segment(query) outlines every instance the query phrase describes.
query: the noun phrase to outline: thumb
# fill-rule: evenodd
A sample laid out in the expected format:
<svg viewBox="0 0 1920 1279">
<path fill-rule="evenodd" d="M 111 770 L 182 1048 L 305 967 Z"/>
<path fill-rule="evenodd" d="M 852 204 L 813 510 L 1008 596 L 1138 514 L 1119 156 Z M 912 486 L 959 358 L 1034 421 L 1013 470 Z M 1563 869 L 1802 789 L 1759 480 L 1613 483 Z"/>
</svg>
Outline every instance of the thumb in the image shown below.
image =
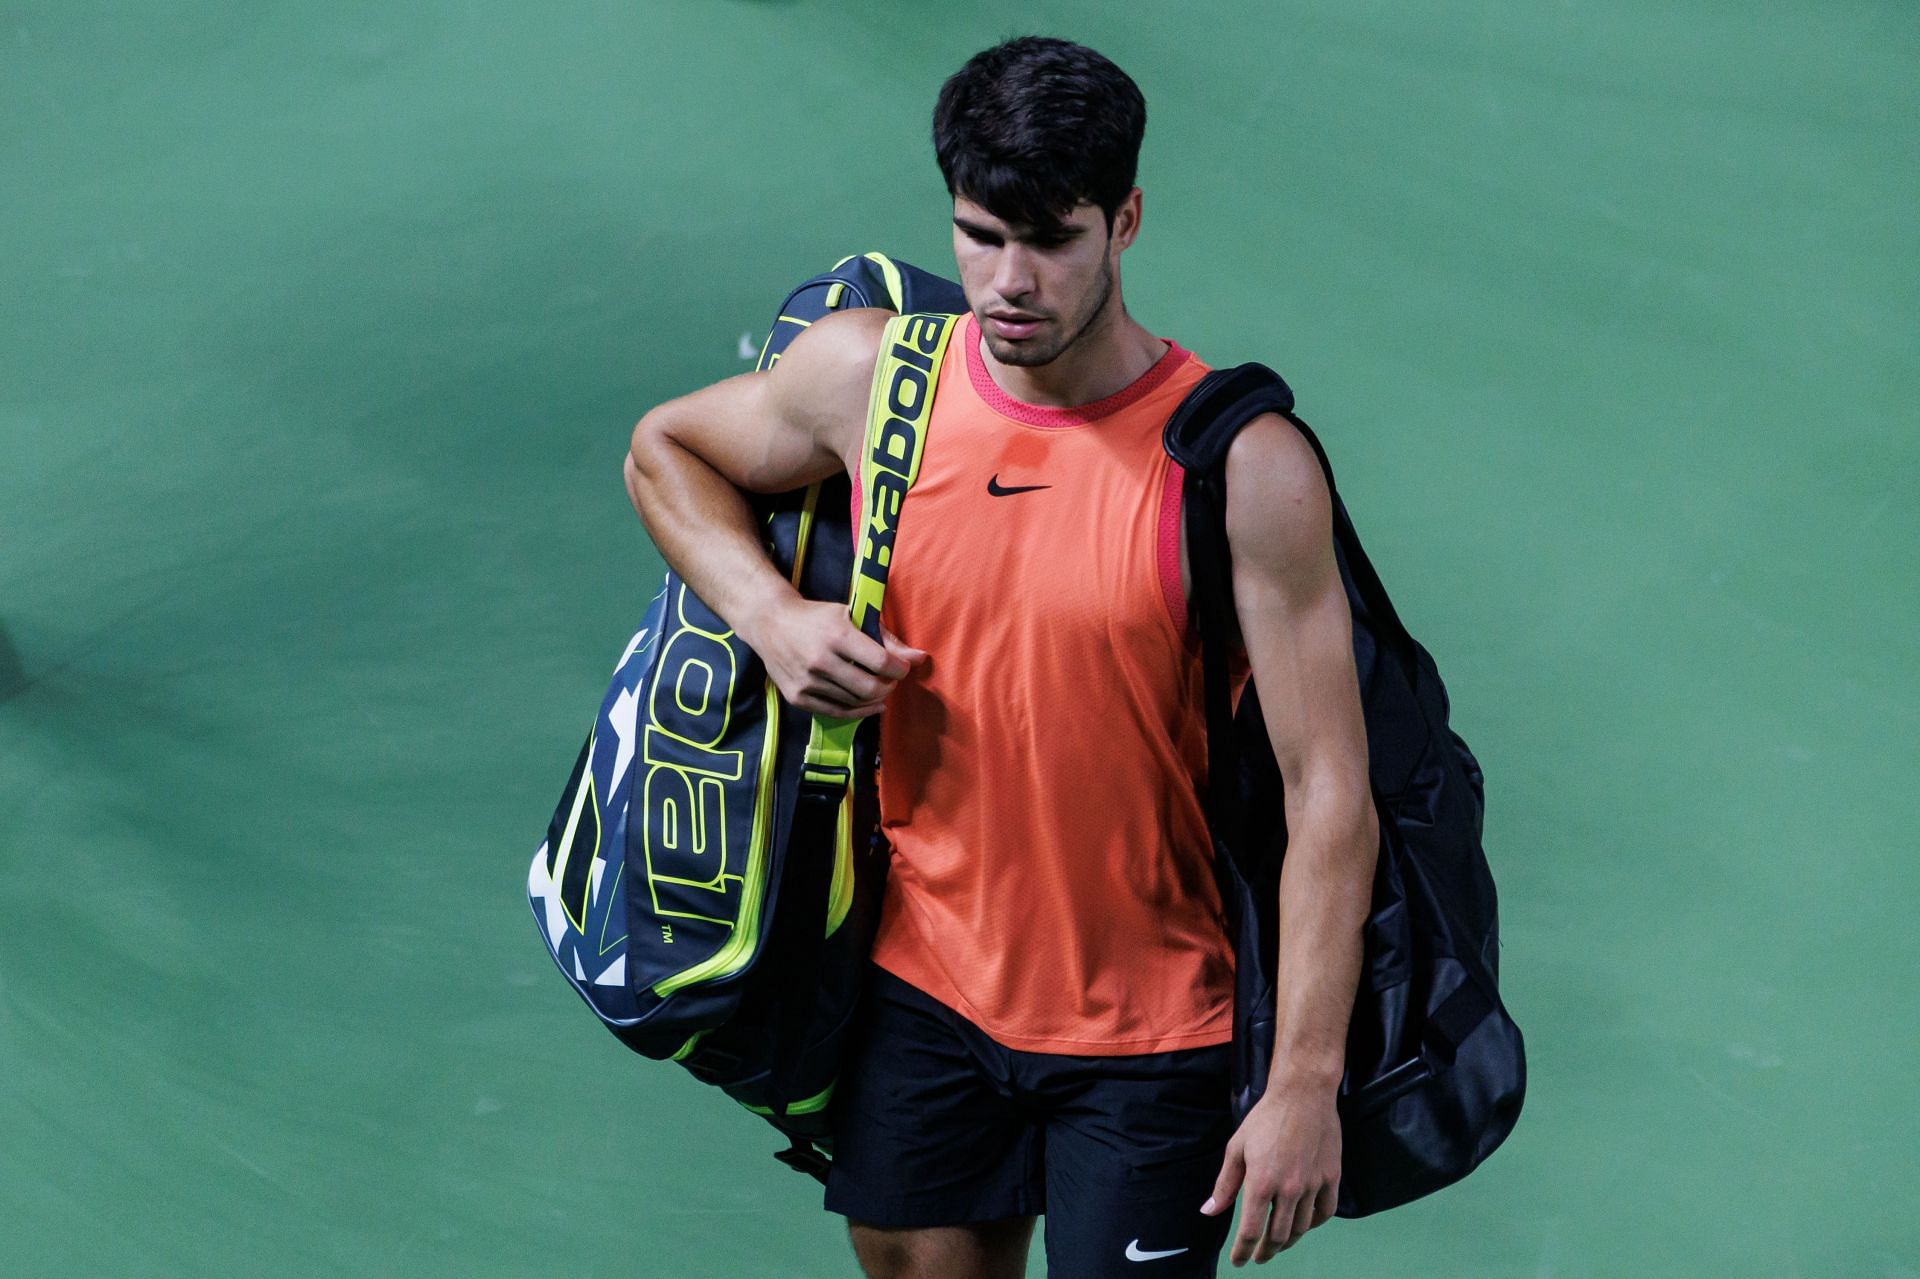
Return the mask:
<svg viewBox="0 0 1920 1279">
<path fill-rule="evenodd" d="M 1216 1179 L 1211 1197 L 1202 1205 L 1200 1211 L 1206 1215 L 1215 1215 L 1230 1210 L 1244 1176 L 1245 1164 L 1239 1148 L 1236 1144 L 1227 1150 L 1221 1170 Z"/>
<path fill-rule="evenodd" d="M 916 664 L 928 656 L 927 652 L 907 644 L 882 625 L 881 631 L 885 645 L 891 650 L 896 650 L 905 659 Z"/>
</svg>

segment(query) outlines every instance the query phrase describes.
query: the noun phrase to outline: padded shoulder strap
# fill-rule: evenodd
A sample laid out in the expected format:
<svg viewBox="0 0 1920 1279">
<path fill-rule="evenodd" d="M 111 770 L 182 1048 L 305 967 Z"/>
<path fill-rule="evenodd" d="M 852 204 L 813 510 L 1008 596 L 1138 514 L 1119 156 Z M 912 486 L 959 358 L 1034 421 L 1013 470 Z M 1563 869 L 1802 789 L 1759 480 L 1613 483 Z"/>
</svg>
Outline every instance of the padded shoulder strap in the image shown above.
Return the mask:
<svg viewBox="0 0 1920 1279">
<path fill-rule="evenodd" d="M 1256 415 L 1277 412 L 1294 426 L 1311 447 L 1321 467 L 1333 504 L 1335 541 L 1358 594 L 1389 643 L 1407 652 L 1413 643 L 1364 550 L 1340 498 L 1326 450 L 1308 425 L 1293 412 L 1294 395 L 1281 376 L 1261 363 L 1251 362 L 1208 373 L 1179 404 L 1163 430 L 1163 448 L 1187 470 L 1187 518 L 1190 546 L 1215 545 L 1224 559 L 1226 542 L 1223 530 L 1212 530 L 1195 542 L 1196 522 L 1224 522 L 1225 500 L 1225 458 L 1233 439 Z M 1199 567 L 1195 567 L 1196 592 L 1204 590 Z"/>
<path fill-rule="evenodd" d="M 939 370 L 959 316 L 943 314 L 911 314 L 890 318 L 883 331 L 870 396 L 861 469 L 862 522 L 854 531 L 857 548 L 848 604 L 851 620 L 872 639 L 880 640 L 880 615 L 901 508 L 920 468 Z M 853 739 L 861 721 L 816 715 L 807 752 L 807 781 L 827 781 L 844 777 L 850 767 Z"/>
<path fill-rule="evenodd" d="M 1167 422 L 1163 432 L 1164 450 L 1187 470 L 1210 473 L 1223 464 L 1231 439 L 1254 417 L 1268 411 L 1290 416 L 1295 402 L 1291 390 L 1278 374 L 1262 364 L 1253 362 L 1210 372 L 1190 391 Z M 1325 466 L 1325 458 L 1315 440 L 1314 448 Z"/>
<path fill-rule="evenodd" d="M 1291 389 L 1277 373 L 1257 361 L 1210 372 L 1189 392 L 1163 429 L 1163 448 L 1185 468 L 1210 475 L 1220 471 L 1220 489 L 1224 492 L 1224 462 L 1233 438 L 1258 414 L 1273 412 L 1289 419 L 1313 449 L 1331 493 L 1338 493 L 1329 459 L 1317 437 L 1293 411 L 1295 402 Z"/>
<path fill-rule="evenodd" d="M 856 534 L 858 546 L 850 600 L 850 615 L 855 624 L 872 638 L 879 639 L 879 618 L 902 502 L 918 476 L 938 373 L 958 317 L 954 315 L 912 314 L 892 318 L 884 329 L 870 394 L 864 450 L 861 461 L 862 523 Z"/>
<path fill-rule="evenodd" d="M 861 470 L 862 516 L 853 532 L 856 548 L 849 599 L 850 616 L 863 632 L 878 641 L 881 610 L 901 506 L 919 471 L 939 371 L 957 315 L 908 314 L 890 319 L 883 330 L 869 402 Z M 840 821 L 855 800 L 854 744 L 863 719 L 814 715 L 811 720 L 782 876 L 781 900 L 804 901 L 806 892 L 820 893 L 818 914 L 809 909 L 786 925 L 792 940 L 782 951 L 788 972 L 803 983 L 812 980 L 824 934 L 820 922 L 833 919 L 833 855 L 842 838 Z M 815 1004 L 810 993 L 784 999 L 774 1029 L 774 1067 L 767 1083 L 773 1115 L 786 1119 L 817 1103 L 794 1095 L 791 1072 L 801 1063 L 804 1033 Z M 781 1161 L 819 1176 L 822 1156 L 797 1137 Z"/>
</svg>

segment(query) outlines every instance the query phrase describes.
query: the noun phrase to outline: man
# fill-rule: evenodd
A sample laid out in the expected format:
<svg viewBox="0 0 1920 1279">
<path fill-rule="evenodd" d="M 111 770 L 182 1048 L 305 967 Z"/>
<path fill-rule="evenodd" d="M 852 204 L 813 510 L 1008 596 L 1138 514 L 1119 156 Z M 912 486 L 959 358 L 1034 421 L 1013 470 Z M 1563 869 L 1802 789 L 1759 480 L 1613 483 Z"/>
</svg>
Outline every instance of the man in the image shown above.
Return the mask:
<svg viewBox="0 0 1920 1279">
<path fill-rule="evenodd" d="M 1232 1261 L 1265 1261 L 1333 1214 L 1342 1158 L 1336 1102 L 1378 841 L 1347 608 L 1331 545 L 1331 500 L 1310 445 L 1280 416 L 1263 416 L 1237 436 L 1226 461 L 1234 596 L 1249 665 L 1285 784 L 1290 844 L 1281 885 L 1277 1053 L 1264 1096 L 1235 1131 L 1226 1108 L 1233 967 L 1198 794 L 1206 758 L 1197 646 L 1186 617 L 1189 570 L 1180 533 L 1178 472 L 1160 449 L 1160 427 L 1207 366 L 1136 322 L 1121 302 L 1120 259 L 1141 229 L 1142 192 L 1133 184 L 1146 107 L 1132 79 L 1090 48 L 1029 36 L 980 52 L 943 86 L 933 120 L 936 153 L 952 197 L 955 258 L 969 307 L 936 385 L 922 470 L 899 524 L 879 644 L 852 627 L 845 605 L 802 599 L 771 564 L 742 492 L 785 492 L 844 469 L 856 477 L 884 312 L 854 309 L 814 323 L 771 370 L 731 378 L 655 408 L 636 426 L 625 472 L 632 500 L 666 559 L 759 655 L 788 701 L 813 712 L 858 718 L 880 712 L 880 821 L 893 851 L 863 1036 L 841 1078 L 827 1207 L 847 1215 L 856 1256 L 871 1277 L 1021 1276 L 1036 1215 L 1044 1214 L 1050 1275 L 1212 1275 L 1243 1190 Z"/>
</svg>

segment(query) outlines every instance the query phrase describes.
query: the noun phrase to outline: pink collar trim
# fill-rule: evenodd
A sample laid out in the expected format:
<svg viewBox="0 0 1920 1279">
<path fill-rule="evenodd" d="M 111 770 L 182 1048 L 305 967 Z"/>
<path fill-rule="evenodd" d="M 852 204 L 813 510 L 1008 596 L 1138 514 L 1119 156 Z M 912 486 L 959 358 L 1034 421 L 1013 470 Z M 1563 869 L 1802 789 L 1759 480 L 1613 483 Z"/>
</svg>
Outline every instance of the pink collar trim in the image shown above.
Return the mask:
<svg viewBox="0 0 1920 1279">
<path fill-rule="evenodd" d="M 1166 340 L 1168 351 L 1129 385 L 1108 396 L 1084 405 L 1067 407 L 1039 406 L 1020 401 L 1007 394 L 993 379 L 980 353 L 981 335 L 971 311 L 965 316 L 961 338 L 966 351 L 968 372 L 974 390 L 989 407 L 1012 420 L 1037 427 L 1056 428 L 1083 425 L 1100 420 L 1131 405 L 1162 385 L 1191 358 L 1191 353 L 1173 340 Z"/>
</svg>

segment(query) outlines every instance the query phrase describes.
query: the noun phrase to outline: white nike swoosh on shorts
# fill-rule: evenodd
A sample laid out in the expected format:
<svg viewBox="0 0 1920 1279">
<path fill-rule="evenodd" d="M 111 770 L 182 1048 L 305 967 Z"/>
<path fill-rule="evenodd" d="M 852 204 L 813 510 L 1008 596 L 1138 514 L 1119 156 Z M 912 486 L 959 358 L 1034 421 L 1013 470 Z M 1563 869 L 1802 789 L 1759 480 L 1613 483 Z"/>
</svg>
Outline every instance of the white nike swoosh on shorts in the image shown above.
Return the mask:
<svg viewBox="0 0 1920 1279">
<path fill-rule="evenodd" d="M 1178 1255 L 1190 1250 L 1185 1247 L 1177 1249 L 1159 1251 L 1142 1251 L 1139 1246 L 1139 1240 L 1135 1239 L 1126 1247 L 1125 1256 L 1129 1261 L 1138 1262 L 1148 1261 Z"/>
</svg>

